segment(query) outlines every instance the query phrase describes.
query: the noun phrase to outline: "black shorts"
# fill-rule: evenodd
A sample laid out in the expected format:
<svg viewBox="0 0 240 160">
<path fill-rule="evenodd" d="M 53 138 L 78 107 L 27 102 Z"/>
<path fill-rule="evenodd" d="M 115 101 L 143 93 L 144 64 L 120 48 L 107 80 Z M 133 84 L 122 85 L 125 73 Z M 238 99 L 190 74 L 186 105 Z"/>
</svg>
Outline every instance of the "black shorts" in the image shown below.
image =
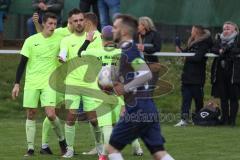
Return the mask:
<svg viewBox="0 0 240 160">
<path fill-rule="evenodd" d="M 129 144 L 137 138 L 141 138 L 150 152 L 153 154 L 164 149 L 163 145 L 165 141 L 162 135 L 161 136 L 161 131 L 159 121 L 159 116 L 155 106 L 152 100 L 150 99 L 148 100 L 138 100 L 137 105 L 136 107 L 128 108 L 126 110 L 126 114 L 122 117 L 114 128 L 111 136 L 109 144 L 120 151 L 128 144 Z"/>
</svg>

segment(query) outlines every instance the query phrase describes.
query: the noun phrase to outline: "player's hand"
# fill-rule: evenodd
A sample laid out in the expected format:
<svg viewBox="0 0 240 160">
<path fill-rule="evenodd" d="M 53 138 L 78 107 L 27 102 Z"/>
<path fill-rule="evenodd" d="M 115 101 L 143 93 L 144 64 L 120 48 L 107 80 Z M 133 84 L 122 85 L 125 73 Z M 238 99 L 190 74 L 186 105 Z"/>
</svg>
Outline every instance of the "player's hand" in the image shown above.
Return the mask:
<svg viewBox="0 0 240 160">
<path fill-rule="evenodd" d="M 41 1 L 38 5 L 38 6 L 41 10 L 45 10 L 44 9 L 46 5 L 42 2 Z"/>
<path fill-rule="evenodd" d="M 58 58 L 59 62 L 63 63 L 67 61 L 65 60 L 60 56 L 58 56 Z"/>
<path fill-rule="evenodd" d="M 176 48 L 175 46 L 176 52 L 181 53 L 182 52 L 180 48 L 178 47 L 180 46 L 176 46 Z"/>
<path fill-rule="evenodd" d="M 46 4 L 43 8 L 44 11 L 48 10 L 48 6 Z"/>
<path fill-rule="evenodd" d="M 142 52 L 144 51 L 144 45 L 142 44 L 138 44 L 137 46 L 139 51 Z"/>
<path fill-rule="evenodd" d="M 225 51 L 221 48 L 220 50 L 219 48 L 219 53 L 222 55 L 224 52 Z"/>
<path fill-rule="evenodd" d="M 93 31 L 89 31 L 91 32 L 88 32 L 86 36 L 86 40 L 90 40 L 88 41 L 92 42 L 97 38 L 95 37 L 94 36 L 95 32 Z"/>
<path fill-rule="evenodd" d="M 16 98 L 17 96 L 18 98 L 20 88 L 19 84 L 15 84 L 12 91 L 12 99 L 15 100 Z"/>
<path fill-rule="evenodd" d="M 120 114 L 121 117 L 124 116 L 124 115 L 126 111 L 126 110 L 125 106 L 122 106 Z"/>
<path fill-rule="evenodd" d="M 34 23 L 38 23 L 39 21 L 39 17 L 38 13 L 35 12 L 32 17 Z"/>
<path fill-rule="evenodd" d="M 123 84 L 119 82 L 115 82 L 114 85 L 114 91 L 116 95 L 121 96 L 119 95 L 124 95 L 125 93 L 124 89 L 124 85 Z"/>
</svg>

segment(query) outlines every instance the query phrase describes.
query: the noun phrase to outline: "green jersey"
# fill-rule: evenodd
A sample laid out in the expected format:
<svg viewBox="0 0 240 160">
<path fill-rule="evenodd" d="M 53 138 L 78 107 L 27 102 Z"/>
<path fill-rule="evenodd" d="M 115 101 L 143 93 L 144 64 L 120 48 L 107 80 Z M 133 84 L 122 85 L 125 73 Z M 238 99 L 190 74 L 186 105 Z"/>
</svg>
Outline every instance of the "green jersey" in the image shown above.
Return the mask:
<svg viewBox="0 0 240 160">
<path fill-rule="evenodd" d="M 69 61 L 74 58 L 78 57 L 78 51 L 84 42 L 86 38 L 86 33 L 84 33 L 80 36 L 75 34 L 73 34 L 65 38 L 61 41 L 60 50 L 61 50 L 60 53 L 65 53 L 65 54 L 67 57 L 67 61 Z M 96 87 L 97 83 L 86 83 L 84 80 L 85 74 L 88 68 L 87 64 L 82 66 L 80 66 L 72 71 L 67 75 L 65 83 L 68 85 L 74 85 L 83 87 L 94 88 Z M 94 37 L 96 37 L 94 41 L 93 41 L 88 45 L 87 50 L 93 48 L 97 48 L 101 49 L 102 47 L 101 34 L 97 31 L 95 31 Z"/>
<path fill-rule="evenodd" d="M 38 33 L 26 39 L 20 53 L 22 55 L 28 57 L 28 60 L 26 68 L 25 87 L 25 89 L 42 89 L 48 86 L 48 81 L 49 77 L 54 70 L 57 66 L 58 60 L 57 61 L 57 56 L 59 52 L 59 48 L 60 42 L 62 38 L 59 34 L 54 34 L 49 37 L 45 38 L 42 34 L 43 33 Z"/>
<path fill-rule="evenodd" d="M 72 33 L 69 29 L 68 27 L 60 27 L 56 29 L 55 29 L 54 33 L 59 35 L 63 38 L 72 34 Z"/>
<path fill-rule="evenodd" d="M 86 55 L 85 56 L 89 55 L 96 56 L 101 62 L 103 67 L 104 66 L 109 65 L 116 66 L 118 69 L 118 66 L 116 65 L 118 65 L 121 54 L 121 50 L 116 48 L 106 48 L 96 49 L 92 48 L 94 49 L 89 49 L 86 51 L 82 52 L 82 56 Z M 119 101 L 120 106 L 121 105 L 124 105 L 123 97 L 118 97 Z M 99 90 L 99 89 L 98 85 L 95 89 Z"/>
<path fill-rule="evenodd" d="M 98 49 L 93 48 L 82 52 L 83 57 L 85 55 L 90 55 L 95 56 L 101 61 L 103 66 L 109 65 L 113 65 L 116 66 L 119 61 L 120 56 L 121 54 L 121 50 L 119 49 L 110 48 L 108 49 L 104 48 Z"/>
</svg>

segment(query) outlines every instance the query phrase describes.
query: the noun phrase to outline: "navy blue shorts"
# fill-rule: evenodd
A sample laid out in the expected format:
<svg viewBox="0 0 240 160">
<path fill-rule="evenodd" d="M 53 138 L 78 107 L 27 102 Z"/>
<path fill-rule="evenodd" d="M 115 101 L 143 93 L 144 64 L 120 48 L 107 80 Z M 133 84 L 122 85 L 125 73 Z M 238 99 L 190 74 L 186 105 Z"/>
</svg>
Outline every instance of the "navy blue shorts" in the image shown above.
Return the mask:
<svg viewBox="0 0 240 160">
<path fill-rule="evenodd" d="M 159 121 L 159 115 L 154 103 L 151 99 L 147 99 L 143 100 L 138 100 L 137 105 L 138 106 L 132 107 L 127 107 L 126 105 L 126 112 L 124 116 L 120 118 L 119 122 L 116 125 L 113 130 L 110 140 L 109 144 L 113 146 L 115 148 L 120 151 L 128 144 L 129 144 L 137 138 L 141 138 L 150 152 L 153 154 L 164 149 L 163 145 L 165 141 L 162 135 L 161 136 L 161 131 Z"/>
</svg>

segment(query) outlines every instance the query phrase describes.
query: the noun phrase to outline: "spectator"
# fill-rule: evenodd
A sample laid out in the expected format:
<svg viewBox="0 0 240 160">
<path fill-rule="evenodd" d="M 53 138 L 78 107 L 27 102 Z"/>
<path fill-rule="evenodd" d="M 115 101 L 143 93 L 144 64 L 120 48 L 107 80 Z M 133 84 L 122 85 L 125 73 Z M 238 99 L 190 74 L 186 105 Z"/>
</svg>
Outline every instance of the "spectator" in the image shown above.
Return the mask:
<svg viewBox="0 0 240 160">
<path fill-rule="evenodd" d="M 51 12 L 56 14 L 58 17 L 58 25 L 62 24 L 61 23 L 61 12 L 63 8 L 64 4 L 64 0 L 32 0 L 32 7 L 35 13 L 36 12 L 37 12 L 39 16 L 39 21 L 40 25 L 42 23 L 42 19 L 43 15 L 47 12 Z M 29 34 L 30 35 L 32 35 L 36 33 L 36 32 L 32 17 L 30 18 L 29 18 L 27 22 L 27 26 Z"/>
<path fill-rule="evenodd" d="M 192 29 L 191 35 L 188 41 L 187 48 L 183 50 L 179 47 L 181 46 L 176 46 L 176 47 L 177 52 L 191 52 L 195 53 L 195 55 L 190 57 L 186 57 L 185 60 L 183 68 L 182 79 L 181 77 L 182 83 L 182 89 L 181 87 L 182 95 L 181 120 L 174 126 L 184 126 L 188 124 L 189 115 L 191 104 L 192 98 L 193 100 L 194 98 L 196 110 L 195 108 L 195 113 L 199 112 L 202 107 L 203 109 L 203 100 L 204 94 L 203 89 L 205 81 L 205 75 L 206 63 L 207 57 L 206 59 L 205 55 L 209 50 L 212 46 L 212 41 L 210 32 L 202 27 L 203 26 L 193 26 Z"/>
<path fill-rule="evenodd" d="M 3 22 L 6 17 L 6 15 L 8 11 L 11 1 L 12 0 L 0 0 L 0 48 L 4 47 L 3 46 Z"/>
<path fill-rule="evenodd" d="M 148 65 L 152 73 L 153 77 L 150 81 L 149 83 L 150 87 L 151 85 L 154 89 L 155 87 L 159 77 L 159 73 L 160 65 L 158 59 L 158 57 L 154 56 L 151 55 L 156 52 L 160 52 L 161 48 L 161 39 L 160 35 L 157 31 L 152 20 L 148 17 L 140 17 L 138 21 L 138 33 L 139 33 L 137 41 L 138 43 L 138 48 L 140 51 L 145 53 L 144 58 Z M 152 92 L 151 94 L 153 94 L 153 89 Z"/>
<path fill-rule="evenodd" d="M 87 13 L 85 12 L 90 12 L 92 6 L 92 10 L 94 14 L 95 13 L 97 17 L 97 19 L 99 19 L 99 15 L 98 4 L 98 0 L 80 0 L 79 7 L 82 12 Z M 98 27 L 97 27 L 100 32 L 100 26 L 98 23 Z"/>
<path fill-rule="evenodd" d="M 230 125 L 235 126 L 238 109 L 239 107 L 238 100 L 240 96 L 240 58 L 236 57 L 240 54 L 239 31 L 238 26 L 232 22 L 225 22 L 223 26 L 223 31 L 219 36 L 218 34 L 217 40 L 213 47 L 212 51 L 220 56 L 215 58 L 212 65 L 211 81 L 212 85 L 212 96 L 220 98 L 222 115 L 221 116 L 221 125 Z"/>
<path fill-rule="evenodd" d="M 98 0 L 98 7 L 100 15 L 100 20 L 101 28 L 103 28 L 105 26 L 110 25 L 111 21 L 111 18 L 115 17 L 115 15 L 120 13 L 120 0 Z"/>
</svg>

